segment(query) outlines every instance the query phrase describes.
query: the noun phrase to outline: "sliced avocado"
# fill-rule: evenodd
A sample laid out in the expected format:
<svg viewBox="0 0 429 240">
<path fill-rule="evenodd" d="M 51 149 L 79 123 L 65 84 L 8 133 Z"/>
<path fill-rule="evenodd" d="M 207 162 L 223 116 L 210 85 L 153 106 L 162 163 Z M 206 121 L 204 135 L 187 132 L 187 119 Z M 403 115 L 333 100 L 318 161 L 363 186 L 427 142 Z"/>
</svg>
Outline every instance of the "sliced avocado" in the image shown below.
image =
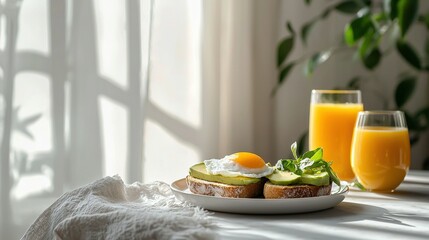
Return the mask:
<svg viewBox="0 0 429 240">
<path fill-rule="evenodd" d="M 220 175 L 212 175 L 207 172 L 206 168 L 204 163 L 200 163 L 191 167 L 189 171 L 189 175 L 196 178 L 212 182 L 216 182 L 233 185 L 246 185 L 259 182 L 262 179 L 258 178 L 252 178 L 239 176 L 235 177 L 228 177 Z"/>
<path fill-rule="evenodd" d="M 326 172 L 321 172 L 323 173 L 314 174 L 308 175 L 310 174 L 304 174 L 301 176 L 300 183 L 305 184 L 313 185 L 317 186 L 328 185 L 330 182 L 330 178 L 328 173 Z"/>
<path fill-rule="evenodd" d="M 276 185 L 291 185 L 299 182 L 299 181 L 301 177 L 298 175 L 291 172 L 286 171 L 282 171 L 276 170 L 274 173 L 266 177 L 271 181 L 269 182 L 271 182 Z"/>
</svg>

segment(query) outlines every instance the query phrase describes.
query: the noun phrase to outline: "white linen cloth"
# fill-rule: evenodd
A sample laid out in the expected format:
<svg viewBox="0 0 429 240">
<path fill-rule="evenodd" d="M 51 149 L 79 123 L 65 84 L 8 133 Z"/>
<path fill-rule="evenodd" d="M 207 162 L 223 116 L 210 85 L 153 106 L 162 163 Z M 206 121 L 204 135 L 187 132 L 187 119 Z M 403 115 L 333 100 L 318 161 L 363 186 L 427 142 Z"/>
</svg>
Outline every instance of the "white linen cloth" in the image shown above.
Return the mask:
<svg viewBox="0 0 429 240">
<path fill-rule="evenodd" d="M 200 208 L 183 203 L 176 199 L 168 185 L 162 182 L 156 182 L 148 184 L 135 183 L 127 186 L 118 175 L 101 179 L 63 195 L 40 215 L 27 231 L 22 238 L 34 240 L 43 239 L 59 239 L 63 240 L 70 239 L 213 239 L 217 236 L 211 228 L 213 225 L 208 217 L 208 213 Z"/>
</svg>

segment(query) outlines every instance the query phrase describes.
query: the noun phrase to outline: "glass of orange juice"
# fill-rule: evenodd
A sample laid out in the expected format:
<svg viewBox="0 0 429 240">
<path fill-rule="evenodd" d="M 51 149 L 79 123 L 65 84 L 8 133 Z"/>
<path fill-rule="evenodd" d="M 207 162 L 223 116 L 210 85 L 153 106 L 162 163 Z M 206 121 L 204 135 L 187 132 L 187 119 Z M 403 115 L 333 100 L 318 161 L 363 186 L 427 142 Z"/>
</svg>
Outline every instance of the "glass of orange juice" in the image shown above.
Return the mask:
<svg viewBox="0 0 429 240">
<path fill-rule="evenodd" d="M 366 189 L 373 191 L 393 191 L 403 180 L 410 166 L 410 141 L 404 115 L 402 111 L 365 111 L 359 113 L 352 144 L 352 151 L 351 156 L 352 168 L 355 173 L 358 180 Z"/>
<path fill-rule="evenodd" d="M 309 131 L 309 148 L 314 149 L 322 146 L 325 160 L 332 163 L 332 167 L 341 180 L 349 181 L 353 181 L 355 177 L 351 167 L 350 158 L 351 143 L 358 112 L 363 111 L 363 105 L 361 99 L 361 92 L 358 90 L 313 90 L 311 96 Z"/>
</svg>

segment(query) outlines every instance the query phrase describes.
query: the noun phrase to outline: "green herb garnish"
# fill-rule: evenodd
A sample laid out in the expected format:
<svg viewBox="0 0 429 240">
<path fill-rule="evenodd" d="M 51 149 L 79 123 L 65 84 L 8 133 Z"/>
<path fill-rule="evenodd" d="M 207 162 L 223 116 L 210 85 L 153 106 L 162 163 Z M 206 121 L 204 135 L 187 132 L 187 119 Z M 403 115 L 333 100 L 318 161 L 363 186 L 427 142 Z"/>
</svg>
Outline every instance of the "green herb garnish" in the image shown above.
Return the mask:
<svg viewBox="0 0 429 240">
<path fill-rule="evenodd" d="M 362 191 L 367 191 L 367 190 L 362 184 L 357 181 L 354 181 L 351 185 L 352 187 L 356 187 L 360 189 Z"/>
<path fill-rule="evenodd" d="M 336 185 L 341 186 L 340 180 L 332 169 L 331 166 L 332 163 L 326 162 L 323 158 L 323 149 L 319 148 L 306 152 L 302 155 L 298 156 L 296 152 L 297 148 L 297 143 L 295 142 L 291 145 L 291 149 L 294 159 L 279 159 L 275 167 L 282 171 L 287 171 L 292 172 L 298 175 L 307 174 L 315 174 L 323 172 L 327 172 L 329 174 L 330 178 Z"/>
</svg>

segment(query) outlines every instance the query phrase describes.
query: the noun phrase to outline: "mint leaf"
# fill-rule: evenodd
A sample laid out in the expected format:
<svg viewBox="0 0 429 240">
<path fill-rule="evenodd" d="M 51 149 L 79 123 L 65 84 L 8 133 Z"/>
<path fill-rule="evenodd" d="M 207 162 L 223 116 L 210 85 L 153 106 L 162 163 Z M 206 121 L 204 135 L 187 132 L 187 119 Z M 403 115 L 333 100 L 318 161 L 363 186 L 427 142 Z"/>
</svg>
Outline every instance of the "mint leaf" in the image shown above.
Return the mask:
<svg viewBox="0 0 429 240">
<path fill-rule="evenodd" d="M 308 158 L 312 160 L 317 160 L 323 158 L 323 149 L 319 147 L 320 148 L 314 149 L 316 150 L 309 151 L 305 153 L 301 156 L 301 160 L 302 159 Z"/>
<path fill-rule="evenodd" d="M 305 169 L 305 173 L 313 174 L 322 172 L 323 170 L 323 172 L 327 171 L 325 169 L 327 165 L 325 161 L 322 159 L 318 159 L 320 160 L 315 160 L 311 166 L 311 167 Z"/>
<path fill-rule="evenodd" d="M 304 158 L 306 159 L 301 160 L 299 165 L 299 169 L 303 171 L 307 168 L 312 166 L 314 163 L 314 161 L 309 158 Z"/>
<path fill-rule="evenodd" d="M 294 173 L 298 175 L 302 175 L 304 173 L 313 174 L 323 172 L 327 172 L 329 175 L 331 180 L 337 185 L 341 188 L 341 184 L 340 180 L 331 167 L 331 163 L 326 162 L 323 158 L 323 148 L 318 148 L 311 151 L 305 152 L 302 156 L 298 157 L 297 154 L 297 144 L 295 141 L 291 146 L 291 150 L 295 159 L 279 159 L 275 166 L 279 170 L 284 171 L 288 171 Z"/>
<path fill-rule="evenodd" d="M 299 167 L 295 164 L 295 160 L 291 159 L 282 159 L 278 161 L 276 165 L 276 168 L 282 171 L 289 171 L 295 173 L 297 172 L 298 168 Z"/>
<path fill-rule="evenodd" d="M 297 144 L 295 141 L 291 146 L 291 150 L 295 159 L 298 159 L 296 151 L 297 151 Z"/>
<path fill-rule="evenodd" d="M 340 180 L 336 174 L 330 166 L 330 164 L 326 162 L 324 163 L 326 163 L 326 167 L 325 168 L 329 175 L 331 179 L 336 185 L 340 187 L 341 185 L 341 184 Z"/>
<path fill-rule="evenodd" d="M 360 189 L 362 191 L 367 191 L 367 189 L 360 183 L 356 180 L 356 181 L 351 184 L 352 187 L 356 187 Z"/>
</svg>

